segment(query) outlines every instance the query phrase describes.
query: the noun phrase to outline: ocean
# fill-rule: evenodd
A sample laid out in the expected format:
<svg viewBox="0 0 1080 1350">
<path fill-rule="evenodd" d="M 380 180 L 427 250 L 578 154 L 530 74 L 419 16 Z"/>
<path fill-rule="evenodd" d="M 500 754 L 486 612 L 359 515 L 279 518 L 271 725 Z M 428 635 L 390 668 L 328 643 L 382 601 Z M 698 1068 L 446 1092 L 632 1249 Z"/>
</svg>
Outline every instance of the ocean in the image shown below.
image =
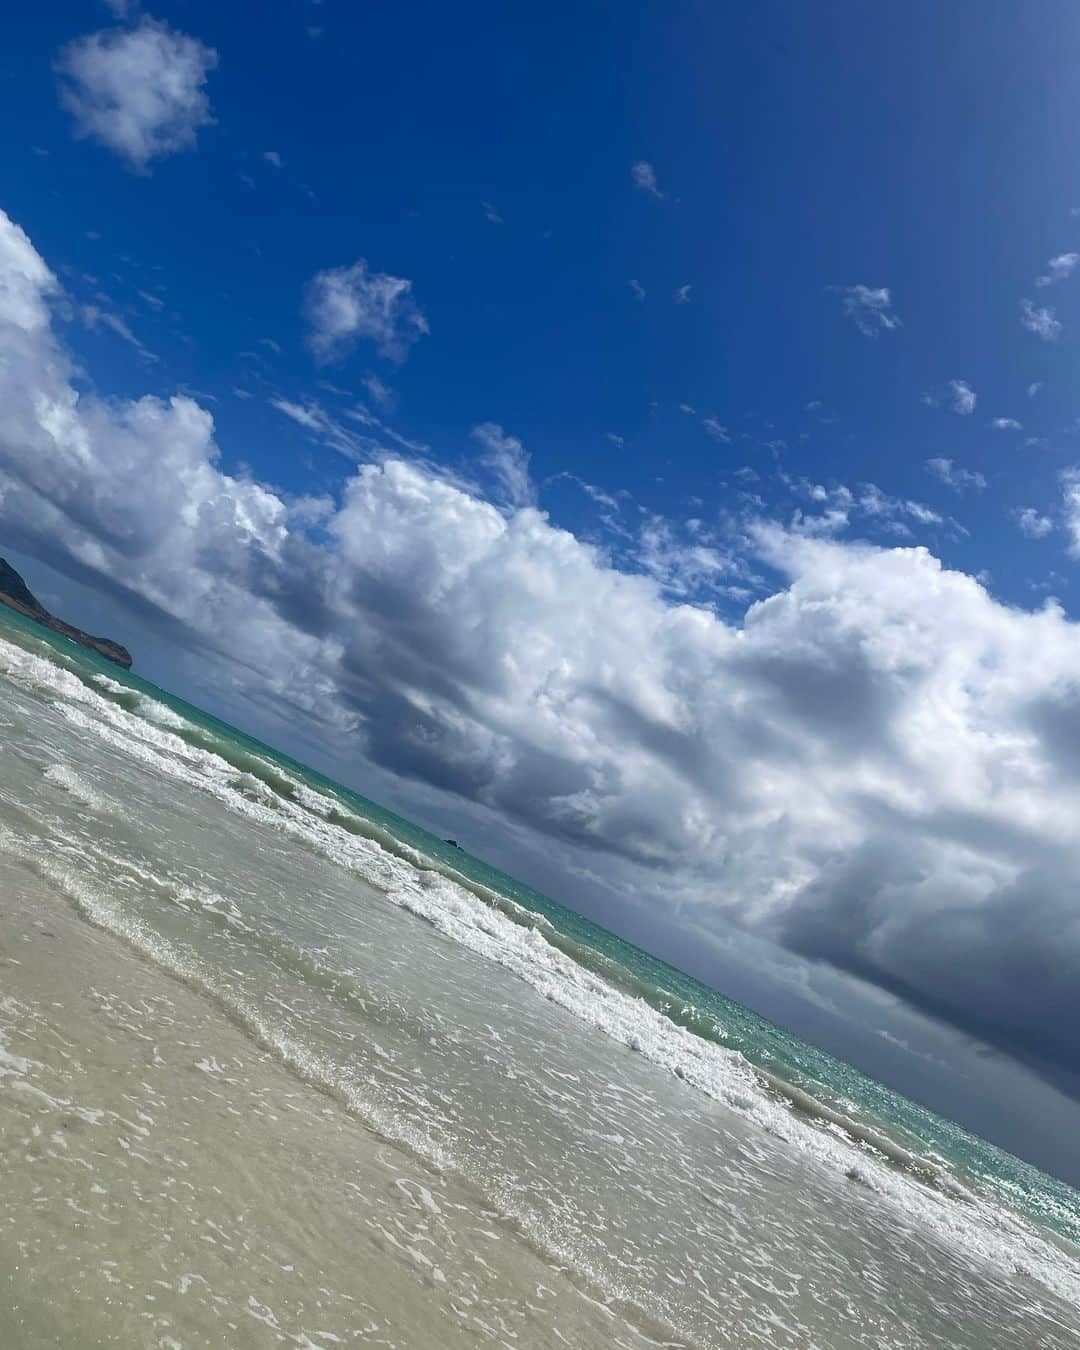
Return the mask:
<svg viewBox="0 0 1080 1350">
<path fill-rule="evenodd" d="M 1063 1347 L 1080 1345 L 1080 1195 L 912 1102 L 510 877 L 173 696 L 0 608 L 0 1347 L 552 1347 Z"/>
</svg>

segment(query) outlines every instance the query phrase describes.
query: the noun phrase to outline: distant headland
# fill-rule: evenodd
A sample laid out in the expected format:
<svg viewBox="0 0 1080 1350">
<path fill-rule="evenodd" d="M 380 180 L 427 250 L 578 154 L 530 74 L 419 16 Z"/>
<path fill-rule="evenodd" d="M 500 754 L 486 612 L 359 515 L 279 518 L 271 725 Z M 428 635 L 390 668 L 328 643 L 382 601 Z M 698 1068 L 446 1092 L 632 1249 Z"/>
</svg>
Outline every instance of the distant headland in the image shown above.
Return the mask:
<svg viewBox="0 0 1080 1350">
<path fill-rule="evenodd" d="M 57 618 L 44 608 L 28 588 L 23 579 L 4 559 L 0 557 L 0 602 L 49 629 L 91 650 L 126 669 L 132 666 L 132 657 L 125 647 L 108 639 L 90 635 Z"/>
</svg>

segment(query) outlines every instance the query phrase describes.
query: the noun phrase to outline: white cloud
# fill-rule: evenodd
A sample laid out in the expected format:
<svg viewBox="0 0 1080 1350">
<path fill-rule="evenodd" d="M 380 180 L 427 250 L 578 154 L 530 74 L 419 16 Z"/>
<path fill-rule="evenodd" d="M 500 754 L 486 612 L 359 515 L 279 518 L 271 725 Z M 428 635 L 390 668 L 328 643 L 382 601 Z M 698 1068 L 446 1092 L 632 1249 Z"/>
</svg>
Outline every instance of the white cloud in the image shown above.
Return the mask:
<svg viewBox="0 0 1080 1350">
<path fill-rule="evenodd" d="M 986 479 L 980 472 L 967 470 L 957 467 L 952 459 L 940 457 L 928 459 L 925 466 L 927 471 L 947 486 L 958 492 L 963 492 L 968 487 L 979 491 L 986 487 Z"/>
<path fill-rule="evenodd" d="M 875 483 L 861 484 L 857 497 L 852 500 L 864 514 L 886 520 L 894 520 L 905 516 L 922 525 L 939 525 L 944 523 L 942 516 L 924 503 L 909 499 L 898 498 L 884 492 Z"/>
<path fill-rule="evenodd" d="M 637 280 L 632 278 L 628 283 L 635 298 L 639 301 L 643 301 L 646 297 L 646 290 Z"/>
<path fill-rule="evenodd" d="M 943 524 L 943 519 L 939 513 L 922 503 L 906 499 L 902 504 L 902 509 L 920 524 Z"/>
<path fill-rule="evenodd" d="M 1074 900 L 1080 868 L 1080 628 L 1053 605 L 1032 613 L 997 603 L 975 579 L 947 569 L 924 548 L 872 548 L 760 522 L 747 525 L 749 555 L 781 580 L 735 624 L 678 597 L 743 579 L 744 564 L 695 525 L 688 543 L 664 522 L 649 519 L 636 575 L 527 505 L 500 508 L 416 463 L 389 456 L 352 468 L 335 494 L 295 501 L 224 466 L 210 413 L 188 397 L 102 400 L 75 387 L 75 366 L 53 331 L 48 303 L 59 288 L 27 237 L 0 214 L 0 529 L 7 545 L 128 596 L 231 664 L 231 680 L 246 697 L 294 711 L 346 763 L 413 784 L 514 829 L 567 871 L 598 876 L 669 926 L 675 909 L 688 931 L 719 932 L 730 919 L 811 956 L 876 979 L 1035 1062 L 1078 1067 L 1074 1028 L 1080 1015 L 1080 937 Z M 485 425 L 476 438 L 497 459 L 508 497 L 529 500 L 525 450 L 497 426 Z M 1080 548 L 1080 475 L 1063 482 L 1074 543 Z M 326 433 L 320 409 L 296 402 L 287 414 L 310 434 Z M 866 489 L 859 494 L 881 511 L 919 508 Z M 824 489 L 827 510 L 856 498 Z"/>
<path fill-rule="evenodd" d="M 1043 538 L 1053 530 L 1053 523 L 1048 517 L 1039 513 L 1035 508 L 1025 507 L 1017 510 L 1015 515 L 1018 526 L 1025 535 L 1036 539 Z"/>
<path fill-rule="evenodd" d="M 127 160 L 132 167 L 143 172 L 151 159 L 195 146 L 198 129 L 214 123 L 205 89 L 207 75 L 218 63 L 217 53 L 196 39 L 173 30 L 166 24 L 145 16 L 134 29 L 106 29 L 72 42 L 63 49 L 57 62 L 61 102 L 74 117 L 77 135 L 95 139 Z"/>
<path fill-rule="evenodd" d="M 374 373 L 368 373 L 362 380 L 363 385 L 375 406 L 384 411 L 392 411 L 396 402 L 393 390 Z"/>
<path fill-rule="evenodd" d="M 663 198 L 664 194 L 659 190 L 656 174 L 653 166 L 649 162 L 642 160 L 632 164 L 631 173 L 635 186 L 646 193 L 658 199 Z"/>
<path fill-rule="evenodd" d="M 1080 253 L 1074 252 L 1066 252 L 1050 259 L 1047 265 L 1047 273 L 1036 279 L 1036 286 L 1044 287 L 1066 279 L 1072 274 L 1080 261 Z"/>
<path fill-rule="evenodd" d="M 358 431 L 328 413 L 318 402 L 311 400 L 299 403 L 280 397 L 270 399 L 270 406 L 312 434 L 318 442 L 329 447 L 347 458 L 358 461 L 373 458 L 385 452 L 386 446 L 376 433 L 383 429 L 376 419 L 349 413 L 345 414 L 361 426 L 369 427 L 372 431 Z"/>
<path fill-rule="evenodd" d="M 318 361 L 327 362 L 343 358 L 358 340 L 372 341 L 383 356 L 396 360 L 404 359 L 409 347 L 430 330 L 427 321 L 413 298 L 411 281 L 385 273 L 370 271 L 366 260 L 361 258 L 351 266 L 321 271 L 309 282 L 305 292 L 304 309 L 310 328 L 309 343 Z"/>
<path fill-rule="evenodd" d="M 969 415 L 973 413 L 977 402 L 977 396 L 975 392 L 967 382 L 957 379 L 949 380 L 950 402 L 951 410 L 960 415 Z"/>
<path fill-rule="evenodd" d="M 1075 466 L 1062 472 L 1061 476 L 1065 524 L 1065 528 L 1070 538 L 1069 551 L 1073 557 L 1080 558 L 1080 467 Z"/>
<path fill-rule="evenodd" d="M 618 448 L 622 449 L 625 445 L 625 438 L 618 434 L 611 432 L 605 433 L 606 439 Z"/>
<path fill-rule="evenodd" d="M 1044 387 L 1044 383 L 1040 381 L 1030 383 L 1027 387 L 1027 396 L 1030 398 L 1034 398 L 1040 391 Z"/>
<path fill-rule="evenodd" d="M 271 405 L 300 425 L 310 430 L 321 430 L 324 424 L 324 414 L 315 404 L 303 405 L 281 398 L 271 399 Z"/>
<path fill-rule="evenodd" d="M 262 159 L 277 168 L 283 167 L 283 161 L 279 152 L 271 150 L 263 152 Z"/>
<path fill-rule="evenodd" d="M 1049 306 L 1035 307 L 1028 298 L 1021 301 L 1021 324 L 1027 330 L 1035 334 L 1045 341 L 1054 341 L 1061 335 L 1062 323 L 1056 319 L 1054 308 Z"/>
<path fill-rule="evenodd" d="M 892 330 L 901 326 L 901 321 L 893 310 L 890 288 L 884 287 L 873 288 L 859 284 L 844 288 L 839 288 L 843 297 L 843 310 L 864 335 L 874 337 L 882 331 Z"/>
<path fill-rule="evenodd" d="M 502 427 L 496 423 L 486 422 L 475 427 L 471 434 L 484 451 L 484 461 L 494 472 L 499 486 L 502 499 L 512 507 L 523 507 L 534 503 L 536 494 L 529 473 L 529 456 L 520 440 L 505 433 Z"/>
<path fill-rule="evenodd" d="M 729 553 L 717 548 L 707 540 L 686 542 L 680 539 L 670 523 L 655 515 L 645 520 L 641 530 L 636 560 L 639 567 L 658 584 L 666 595 L 684 598 L 720 588 L 727 582 L 742 577 L 743 569 Z"/>
<path fill-rule="evenodd" d="M 678 287 L 674 293 L 673 299 L 676 304 L 684 304 L 689 302 L 692 285 L 688 283 Z"/>
<path fill-rule="evenodd" d="M 100 325 L 106 327 L 135 349 L 143 359 L 149 362 L 157 361 L 157 356 L 142 343 L 122 317 L 93 305 L 85 305 L 80 308 L 80 315 L 86 327 L 93 330 Z"/>
<path fill-rule="evenodd" d="M 481 203 L 485 218 L 491 223 L 500 225 L 504 223 L 503 219 L 495 207 L 490 203 L 485 201 Z"/>
<path fill-rule="evenodd" d="M 702 424 L 712 438 L 723 443 L 730 443 L 731 437 L 728 428 L 723 425 L 714 417 L 707 417 L 702 420 Z"/>
<path fill-rule="evenodd" d="M 793 534 L 816 537 L 836 536 L 847 530 L 854 518 L 861 518 L 868 527 L 896 537 L 912 538 L 911 524 L 919 526 L 940 526 L 948 523 L 956 529 L 956 521 L 947 522 L 936 510 L 921 502 L 889 495 L 874 483 L 861 483 L 854 489 L 842 484 L 829 487 L 803 477 L 793 477 L 780 470 L 779 478 L 793 495 L 809 503 L 812 510 L 798 509 L 789 525 Z"/>
<path fill-rule="evenodd" d="M 1008 417 L 999 417 L 994 419 L 989 423 L 991 428 L 997 430 L 1010 430 L 1017 431 L 1022 430 L 1022 425 L 1018 420 Z"/>
</svg>

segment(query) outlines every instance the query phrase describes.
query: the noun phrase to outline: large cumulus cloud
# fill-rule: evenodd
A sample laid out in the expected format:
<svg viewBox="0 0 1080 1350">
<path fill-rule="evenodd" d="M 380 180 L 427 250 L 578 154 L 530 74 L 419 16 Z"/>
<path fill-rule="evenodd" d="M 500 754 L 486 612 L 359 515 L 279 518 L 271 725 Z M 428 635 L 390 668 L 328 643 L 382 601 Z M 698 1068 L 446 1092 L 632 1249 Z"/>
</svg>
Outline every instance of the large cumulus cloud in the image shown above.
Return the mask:
<svg viewBox="0 0 1080 1350">
<path fill-rule="evenodd" d="M 626 881 L 700 930 L 728 919 L 895 989 L 1052 1071 L 1080 1072 L 1080 834 L 1080 629 L 1053 606 L 1027 613 L 999 605 L 974 578 L 948 570 L 922 548 L 885 549 L 791 532 L 763 522 L 751 528 L 749 548 L 787 580 L 733 626 L 706 609 L 674 602 L 653 577 L 624 571 L 528 504 L 499 507 L 417 463 L 394 458 L 359 466 L 334 500 L 294 500 L 221 467 L 210 414 L 188 398 L 111 402 L 80 393 L 48 312 L 55 281 L 25 234 L 0 216 L 0 537 L 77 575 L 91 575 L 233 658 L 249 691 L 309 708 L 381 768 L 483 804 L 536 837 L 554 841 L 578 870 L 617 865 Z"/>
</svg>

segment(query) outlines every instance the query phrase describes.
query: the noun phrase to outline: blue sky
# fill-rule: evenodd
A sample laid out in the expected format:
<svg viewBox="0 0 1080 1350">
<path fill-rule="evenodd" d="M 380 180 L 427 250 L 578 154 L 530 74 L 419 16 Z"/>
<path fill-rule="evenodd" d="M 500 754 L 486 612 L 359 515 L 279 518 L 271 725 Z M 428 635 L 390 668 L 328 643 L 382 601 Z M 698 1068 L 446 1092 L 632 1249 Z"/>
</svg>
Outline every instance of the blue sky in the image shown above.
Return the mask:
<svg viewBox="0 0 1080 1350">
<path fill-rule="evenodd" d="M 1070 7 L 1048 6 L 1036 26 L 1015 6 L 996 6 L 975 24 L 963 6 L 911 5 L 900 22 L 866 6 L 761 5 L 749 16 L 706 7 L 644 7 L 631 23 L 619 6 L 512 14 L 501 6 L 361 13 L 352 7 L 290 3 L 259 15 L 237 6 L 177 5 L 164 16 L 219 53 L 206 85 L 216 123 L 198 131 L 198 147 L 132 173 L 109 149 L 74 139 L 50 69 L 60 47 L 87 27 L 86 6 L 40 6 L 10 32 L 4 84 L 19 116 L 6 119 L 8 206 L 49 258 L 62 258 L 71 294 L 92 305 L 99 290 L 159 361 L 142 369 L 110 328 L 72 336 L 99 380 L 121 393 L 186 387 L 212 395 L 223 452 L 296 491 L 341 472 L 325 449 L 299 463 L 295 437 L 266 395 L 343 403 L 315 382 L 325 377 L 357 398 L 361 376 L 373 372 L 395 391 L 395 427 L 453 464 L 468 460 L 470 427 L 499 421 L 529 447 L 539 482 L 566 471 L 677 521 L 754 491 L 779 511 L 799 504 L 777 472 L 829 486 L 869 481 L 959 522 L 916 532 L 946 560 L 990 573 L 996 594 L 1020 604 L 1048 586 L 1068 601 L 1071 569 L 1061 566 L 1062 538 L 1025 539 L 1009 513 L 1024 505 L 1052 518 L 1060 495 L 1057 472 L 1076 457 L 1068 335 L 1075 285 L 1034 286 L 1050 258 L 1068 253 L 1080 238 L 1068 166 L 1079 148 L 1071 104 Z M 356 259 L 409 280 L 432 331 L 400 368 L 369 350 L 319 372 L 305 349 L 298 296 L 312 272 Z M 887 287 L 901 327 L 868 340 L 843 313 L 843 287 Z M 574 529 L 592 529 L 591 504 L 565 480 L 547 488 L 543 504 Z M 926 471 L 931 458 L 984 474 L 987 486 L 962 497 Z M 1064 336 L 1049 343 L 1020 326 L 1021 300 L 1054 307 Z M 947 412 L 948 382 L 962 379 L 978 398 L 970 417 Z M 634 187 L 631 164 L 650 162 L 662 197 Z M 727 443 L 709 435 L 706 417 L 727 428 Z M 995 418 L 1016 419 L 1023 431 L 992 429 Z"/>
<path fill-rule="evenodd" d="M 1075 809 L 1080 809 L 1079 418 L 1073 375 L 1080 321 L 1080 125 L 1074 113 L 1078 16 L 1070 4 L 935 5 L 436 6 L 113 4 L 31 7 L 5 26 L 0 253 L 0 544 L 66 617 L 128 643 L 140 670 L 488 857 L 1010 1145 L 1063 1169 L 1080 1089 Z M 1043 1124 L 1001 1118 L 1007 1093 L 1038 1104 Z"/>
</svg>

